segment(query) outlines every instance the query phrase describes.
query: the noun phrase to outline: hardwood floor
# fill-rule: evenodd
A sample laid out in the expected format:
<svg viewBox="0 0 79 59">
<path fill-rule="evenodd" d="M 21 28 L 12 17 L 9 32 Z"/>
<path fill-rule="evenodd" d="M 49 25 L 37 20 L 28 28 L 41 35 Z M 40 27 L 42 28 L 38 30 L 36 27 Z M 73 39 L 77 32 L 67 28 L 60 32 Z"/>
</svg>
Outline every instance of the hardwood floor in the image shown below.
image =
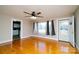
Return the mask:
<svg viewBox="0 0 79 59">
<path fill-rule="evenodd" d="M 3 43 L 5 44 L 0 44 L 0 54 L 74 54 L 78 53 L 76 49 L 72 47 L 69 43 L 61 42 L 60 42 L 53 40 L 42 38 L 34 37 L 30 37 L 25 39 L 20 40 L 16 40 L 12 42 L 7 43 L 9 44 Z"/>
</svg>

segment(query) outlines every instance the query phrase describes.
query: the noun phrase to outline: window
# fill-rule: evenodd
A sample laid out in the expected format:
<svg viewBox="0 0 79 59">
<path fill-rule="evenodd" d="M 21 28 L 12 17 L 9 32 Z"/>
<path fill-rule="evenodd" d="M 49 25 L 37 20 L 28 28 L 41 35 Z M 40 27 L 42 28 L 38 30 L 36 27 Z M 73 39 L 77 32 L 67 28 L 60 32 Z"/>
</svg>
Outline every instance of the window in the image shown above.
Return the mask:
<svg viewBox="0 0 79 59">
<path fill-rule="evenodd" d="M 33 26 L 34 26 L 34 32 L 35 34 L 44 35 L 55 35 L 54 27 L 54 23 L 51 21 L 46 22 L 48 21 L 44 22 L 35 22 Z"/>
<path fill-rule="evenodd" d="M 42 23 L 38 23 L 38 34 L 45 35 L 46 35 L 46 22 L 40 22 Z"/>
</svg>

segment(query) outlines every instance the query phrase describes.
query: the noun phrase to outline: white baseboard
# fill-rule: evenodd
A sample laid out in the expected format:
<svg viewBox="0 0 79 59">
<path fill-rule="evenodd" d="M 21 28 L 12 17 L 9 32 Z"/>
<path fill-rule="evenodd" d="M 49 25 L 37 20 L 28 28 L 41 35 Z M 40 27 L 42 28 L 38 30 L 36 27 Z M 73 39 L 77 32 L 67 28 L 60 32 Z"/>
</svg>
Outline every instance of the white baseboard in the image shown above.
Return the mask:
<svg viewBox="0 0 79 59">
<path fill-rule="evenodd" d="M 13 40 L 8 40 L 0 42 L 0 44 L 12 41 Z"/>
<path fill-rule="evenodd" d="M 44 36 L 36 35 L 32 35 L 30 36 L 38 37 L 45 38 L 53 40 L 57 40 L 58 42 L 58 39 L 56 38 L 54 38 L 50 36 Z"/>
<path fill-rule="evenodd" d="M 13 40 L 8 40 L 4 41 L 1 41 L 0 44 L 8 42 L 11 42 Z M 30 34 L 29 36 L 21 37 L 21 40 L 23 38 L 27 38 L 31 36 Z"/>
<path fill-rule="evenodd" d="M 44 38 L 53 39 L 53 40 L 56 39 L 57 41 L 57 39 L 49 36 L 45 36 L 35 35 L 29 35 L 21 37 L 21 39 L 31 37 L 31 36 Z M 12 38 L 11 40 L 1 41 L 0 44 L 12 41 Z"/>
<path fill-rule="evenodd" d="M 31 35 L 27 36 L 21 37 L 21 39 L 31 37 L 33 35 Z"/>
</svg>

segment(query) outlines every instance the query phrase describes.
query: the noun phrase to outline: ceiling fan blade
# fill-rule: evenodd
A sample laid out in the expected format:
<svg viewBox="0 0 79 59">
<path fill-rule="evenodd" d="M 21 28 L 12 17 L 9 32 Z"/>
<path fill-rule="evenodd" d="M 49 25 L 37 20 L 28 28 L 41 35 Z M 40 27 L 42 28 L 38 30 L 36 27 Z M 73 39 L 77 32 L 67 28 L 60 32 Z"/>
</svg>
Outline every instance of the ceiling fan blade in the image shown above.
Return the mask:
<svg viewBox="0 0 79 59">
<path fill-rule="evenodd" d="M 41 14 L 41 12 L 38 12 L 37 15 Z"/>
<path fill-rule="evenodd" d="M 31 15 L 30 13 L 24 11 L 24 13 Z"/>
</svg>

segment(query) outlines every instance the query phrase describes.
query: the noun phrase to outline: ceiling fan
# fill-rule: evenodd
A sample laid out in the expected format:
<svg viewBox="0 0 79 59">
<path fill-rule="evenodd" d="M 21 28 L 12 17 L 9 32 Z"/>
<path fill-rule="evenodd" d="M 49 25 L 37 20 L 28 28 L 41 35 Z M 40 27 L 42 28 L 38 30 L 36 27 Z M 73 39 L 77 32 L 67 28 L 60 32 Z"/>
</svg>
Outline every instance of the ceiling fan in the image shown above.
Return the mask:
<svg viewBox="0 0 79 59">
<path fill-rule="evenodd" d="M 36 13 L 34 10 L 32 13 L 27 13 L 29 12 L 24 11 L 24 13 L 30 15 L 28 16 L 24 16 L 27 17 L 31 17 L 32 19 L 36 19 L 38 17 L 43 18 L 43 16 L 38 16 L 42 13 L 40 12 Z"/>
</svg>

